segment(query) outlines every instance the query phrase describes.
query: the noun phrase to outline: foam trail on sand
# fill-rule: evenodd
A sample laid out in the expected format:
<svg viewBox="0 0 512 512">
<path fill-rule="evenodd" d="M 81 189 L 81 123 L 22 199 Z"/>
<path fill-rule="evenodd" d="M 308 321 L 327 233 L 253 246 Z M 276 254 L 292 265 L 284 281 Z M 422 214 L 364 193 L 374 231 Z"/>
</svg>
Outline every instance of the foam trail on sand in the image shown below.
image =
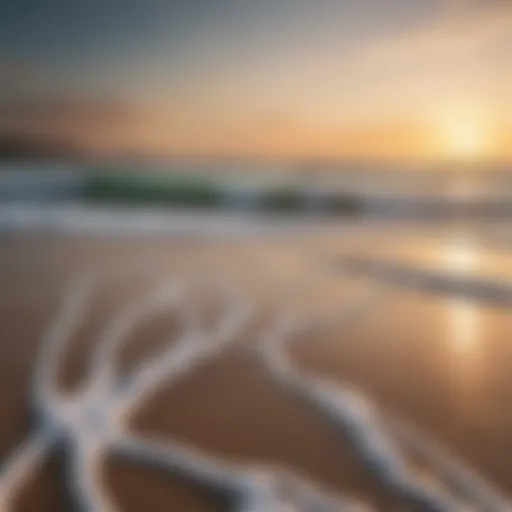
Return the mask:
<svg viewBox="0 0 512 512">
<path fill-rule="evenodd" d="M 230 347 L 247 329 L 255 314 L 254 305 L 226 280 L 216 280 L 215 298 L 221 309 L 216 325 L 208 329 L 201 326 L 199 310 L 190 289 L 182 280 L 165 282 L 119 312 L 104 329 L 92 357 L 88 377 L 76 390 L 65 392 L 57 388 L 57 377 L 62 350 L 85 313 L 97 276 L 87 275 L 66 296 L 60 313 L 46 336 L 36 364 L 32 391 L 38 420 L 33 431 L 0 469 L 0 509 L 4 512 L 13 512 L 17 496 L 40 462 L 57 444 L 63 447 L 68 470 L 66 475 L 74 508 L 81 512 L 120 512 L 101 475 L 105 459 L 113 454 L 145 464 L 150 464 L 230 496 L 236 512 L 363 512 L 371 510 L 367 505 L 351 497 L 325 489 L 299 473 L 272 465 L 252 465 L 204 452 L 173 439 L 159 440 L 140 437 L 130 431 L 130 421 L 140 405 L 160 386 L 170 386 L 179 378 Z M 342 311 L 338 317 L 318 320 L 299 318 L 291 312 L 278 314 L 277 319 L 265 332 L 256 349 L 272 378 L 316 407 L 348 436 L 368 468 L 377 475 L 384 486 L 424 510 L 431 512 L 506 512 L 512 510 L 509 501 L 490 486 L 475 472 L 426 437 L 381 409 L 355 389 L 307 373 L 299 369 L 288 354 L 287 345 L 297 332 L 312 333 L 345 325 L 368 312 L 375 303 L 374 295 Z M 183 324 L 183 331 L 173 337 L 162 352 L 145 360 L 127 376 L 115 371 L 115 358 L 138 324 L 160 312 L 170 313 Z M 437 479 L 436 484 L 419 474 L 407 459 L 407 451 L 420 453 L 427 459 Z M 286 302 L 287 310 L 291 310 L 291 298 Z"/>
<path fill-rule="evenodd" d="M 250 303 L 224 282 L 217 290 L 217 296 L 224 307 L 216 326 L 207 332 L 200 328 L 196 307 L 181 284 L 166 284 L 121 311 L 107 326 L 100 338 L 101 343 L 93 356 L 88 379 L 74 392 L 62 392 L 56 385 L 60 356 L 65 344 L 84 315 L 94 280 L 89 275 L 66 295 L 61 311 L 46 337 L 37 363 L 33 389 L 39 420 L 29 438 L 17 449 L 0 470 L 0 503 L 2 512 L 9 512 L 14 509 L 17 495 L 38 464 L 57 444 L 63 447 L 68 469 L 66 475 L 74 509 L 83 512 L 120 512 L 103 480 L 102 471 L 105 459 L 113 453 L 145 463 L 150 463 L 193 480 L 198 484 L 231 494 L 238 512 L 276 512 L 286 506 L 289 511 L 308 512 L 320 510 L 327 512 L 365 512 L 367 508 L 355 500 L 340 497 L 321 489 L 305 478 L 279 468 L 254 467 L 206 454 L 173 440 L 160 441 L 139 438 L 129 432 L 129 421 L 141 402 L 160 385 L 169 384 L 204 361 L 226 349 L 245 328 L 252 315 Z M 113 366 L 115 356 L 137 324 L 158 311 L 177 310 L 185 325 L 185 330 L 157 357 L 151 358 L 133 371 L 126 386 L 126 378 L 116 375 Z M 283 486 L 291 492 L 283 495 Z"/>
<path fill-rule="evenodd" d="M 293 336 L 302 330 L 303 321 L 296 318 L 291 314 L 284 313 L 264 336 L 261 342 L 261 349 L 266 368 L 275 381 L 315 406 L 350 439 L 366 467 L 376 475 L 384 486 L 408 501 L 426 511 L 447 512 L 458 511 L 504 512 L 512 510 L 510 501 L 494 490 L 474 471 L 465 464 L 452 458 L 439 448 L 430 452 L 430 461 L 436 480 L 421 474 L 406 460 L 405 445 L 413 445 L 425 453 L 431 445 L 427 439 L 409 429 L 406 439 L 405 428 L 397 429 L 397 420 L 390 416 L 356 389 L 318 376 L 310 375 L 299 369 L 289 356 L 286 347 Z M 350 318 L 350 314 L 347 310 L 343 319 Z M 353 311 L 359 310 L 357 303 Z"/>
</svg>

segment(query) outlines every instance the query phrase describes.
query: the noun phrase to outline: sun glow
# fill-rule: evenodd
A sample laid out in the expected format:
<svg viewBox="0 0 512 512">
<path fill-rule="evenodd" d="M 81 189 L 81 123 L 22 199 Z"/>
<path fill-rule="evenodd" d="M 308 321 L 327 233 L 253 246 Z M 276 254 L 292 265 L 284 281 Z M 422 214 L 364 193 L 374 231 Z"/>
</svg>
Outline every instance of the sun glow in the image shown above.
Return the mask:
<svg viewBox="0 0 512 512">
<path fill-rule="evenodd" d="M 476 116 L 473 118 L 466 116 L 452 116 L 451 118 L 442 120 L 441 127 L 440 141 L 443 148 L 443 152 L 450 158 L 457 160 L 477 160 L 487 157 L 490 150 L 489 143 L 489 131 L 484 120 Z"/>
</svg>

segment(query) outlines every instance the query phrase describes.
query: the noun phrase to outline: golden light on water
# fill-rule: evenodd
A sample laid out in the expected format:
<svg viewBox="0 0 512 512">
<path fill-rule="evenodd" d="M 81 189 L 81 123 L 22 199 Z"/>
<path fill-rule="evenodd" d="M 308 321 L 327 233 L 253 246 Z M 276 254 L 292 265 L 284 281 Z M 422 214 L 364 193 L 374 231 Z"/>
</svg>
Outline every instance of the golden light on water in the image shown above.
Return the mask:
<svg viewBox="0 0 512 512">
<path fill-rule="evenodd" d="M 466 417 L 478 418 L 480 413 L 476 397 L 479 392 L 482 377 L 481 370 L 481 352 L 480 342 L 482 316 L 479 305 L 463 297 L 457 297 L 449 300 L 446 306 L 447 322 L 447 341 L 452 380 L 454 405 L 460 414 Z M 443 256 L 445 266 L 448 271 L 461 277 L 469 277 L 478 270 L 479 258 L 478 250 L 469 240 L 453 241 L 446 247 Z"/>
<path fill-rule="evenodd" d="M 477 305 L 462 298 L 455 298 L 450 301 L 448 305 L 449 327 L 454 350 L 458 353 L 466 353 L 471 352 L 476 348 L 478 325 L 478 319 L 479 313 Z M 459 241 L 451 244 L 447 247 L 444 257 L 447 270 L 462 277 L 469 276 L 477 270 L 478 264 L 478 254 L 476 248 L 467 241 Z"/>
<path fill-rule="evenodd" d="M 477 266 L 477 252 L 474 246 L 469 241 L 463 240 L 465 241 L 456 241 L 449 245 L 446 250 L 446 263 L 449 270 L 459 274 L 466 275 L 475 271 Z"/>
<path fill-rule="evenodd" d="M 450 324 L 454 349 L 459 353 L 466 353 L 474 349 L 476 344 L 478 323 L 477 319 L 478 313 L 474 306 L 467 303 L 460 302 L 451 304 L 450 309 Z"/>
</svg>

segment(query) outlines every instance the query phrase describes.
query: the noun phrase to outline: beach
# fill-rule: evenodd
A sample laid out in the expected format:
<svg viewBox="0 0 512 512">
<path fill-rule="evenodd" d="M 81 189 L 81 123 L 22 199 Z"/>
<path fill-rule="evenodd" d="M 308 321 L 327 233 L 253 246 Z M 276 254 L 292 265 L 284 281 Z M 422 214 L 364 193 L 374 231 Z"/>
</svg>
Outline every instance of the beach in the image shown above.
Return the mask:
<svg viewBox="0 0 512 512">
<path fill-rule="evenodd" d="M 306 235 L 292 240 L 189 240 L 178 238 L 118 239 L 48 235 L 4 235 L 0 243 L 2 343 L 0 449 L 4 457 L 29 435 L 37 422 L 31 411 L 31 378 L 44 330 L 57 312 L 62 295 L 77 274 L 88 269 L 101 269 L 106 277 L 97 290 L 83 325 L 73 336 L 62 367 L 62 386 L 71 387 L 87 374 L 87 361 L 104 324 L 117 310 L 166 277 L 199 278 L 213 273 L 236 282 L 257 304 L 263 314 L 240 334 L 234 345 L 153 394 L 134 416 L 130 426 L 139 436 L 177 439 L 211 453 L 246 463 L 272 463 L 299 471 L 327 488 L 350 493 L 382 510 L 411 509 L 379 483 L 355 455 L 353 448 L 313 407 L 277 386 L 269 377 L 250 349 L 276 310 L 292 296 L 285 287 L 304 282 L 303 289 L 295 294 L 300 314 L 322 319 L 351 303 L 365 279 L 348 278 L 323 264 L 326 258 L 364 249 L 371 241 L 371 234 L 356 232 L 333 239 L 331 234 L 316 241 L 314 252 Z M 510 347 L 507 336 L 511 322 L 507 306 L 490 305 L 418 290 L 390 286 L 391 291 L 351 325 L 297 337 L 291 354 L 301 369 L 356 386 L 388 411 L 412 421 L 471 464 L 505 492 L 512 492 L 508 462 L 511 454 L 508 440 L 512 417 L 506 406 L 512 379 L 508 370 Z M 113 456 L 105 461 L 104 478 L 122 510 L 227 510 L 227 498 L 170 473 L 134 464 Z M 64 453 L 56 453 L 43 463 L 21 492 L 17 510 L 68 510 L 62 486 Z M 135 330 L 123 364 L 134 364 L 150 349 L 162 345 L 173 321 L 162 315 Z M 394 257 L 417 265 L 435 261 L 446 265 L 446 259 L 438 259 L 446 242 L 422 236 L 430 250 L 417 251 L 419 234 L 413 241 L 393 245 Z M 502 273 L 508 268 L 508 256 L 501 253 Z"/>
</svg>

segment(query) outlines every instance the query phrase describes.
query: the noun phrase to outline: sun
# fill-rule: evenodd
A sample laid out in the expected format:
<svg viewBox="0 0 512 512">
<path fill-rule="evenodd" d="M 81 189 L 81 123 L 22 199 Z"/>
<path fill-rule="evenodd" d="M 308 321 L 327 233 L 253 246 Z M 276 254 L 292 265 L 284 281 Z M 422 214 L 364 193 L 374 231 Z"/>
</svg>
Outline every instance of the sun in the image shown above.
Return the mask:
<svg viewBox="0 0 512 512">
<path fill-rule="evenodd" d="M 446 111 L 437 119 L 437 144 L 438 152 L 448 159 L 462 161 L 470 161 L 481 160 L 487 157 L 491 151 L 490 142 L 490 124 L 484 115 L 478 115 L 471 113 L 456 111 Z"/>
<path fill-rule="evenodd" d="M 447 150 L 450 155 L 454 158 L 461 159 L 474 159 L 483 156 L 486 151 L 486 139 L 485 132 L 477 122 L 466 120 L 461 120 L 445 127 L 445 131 Z"/>
</svg>

